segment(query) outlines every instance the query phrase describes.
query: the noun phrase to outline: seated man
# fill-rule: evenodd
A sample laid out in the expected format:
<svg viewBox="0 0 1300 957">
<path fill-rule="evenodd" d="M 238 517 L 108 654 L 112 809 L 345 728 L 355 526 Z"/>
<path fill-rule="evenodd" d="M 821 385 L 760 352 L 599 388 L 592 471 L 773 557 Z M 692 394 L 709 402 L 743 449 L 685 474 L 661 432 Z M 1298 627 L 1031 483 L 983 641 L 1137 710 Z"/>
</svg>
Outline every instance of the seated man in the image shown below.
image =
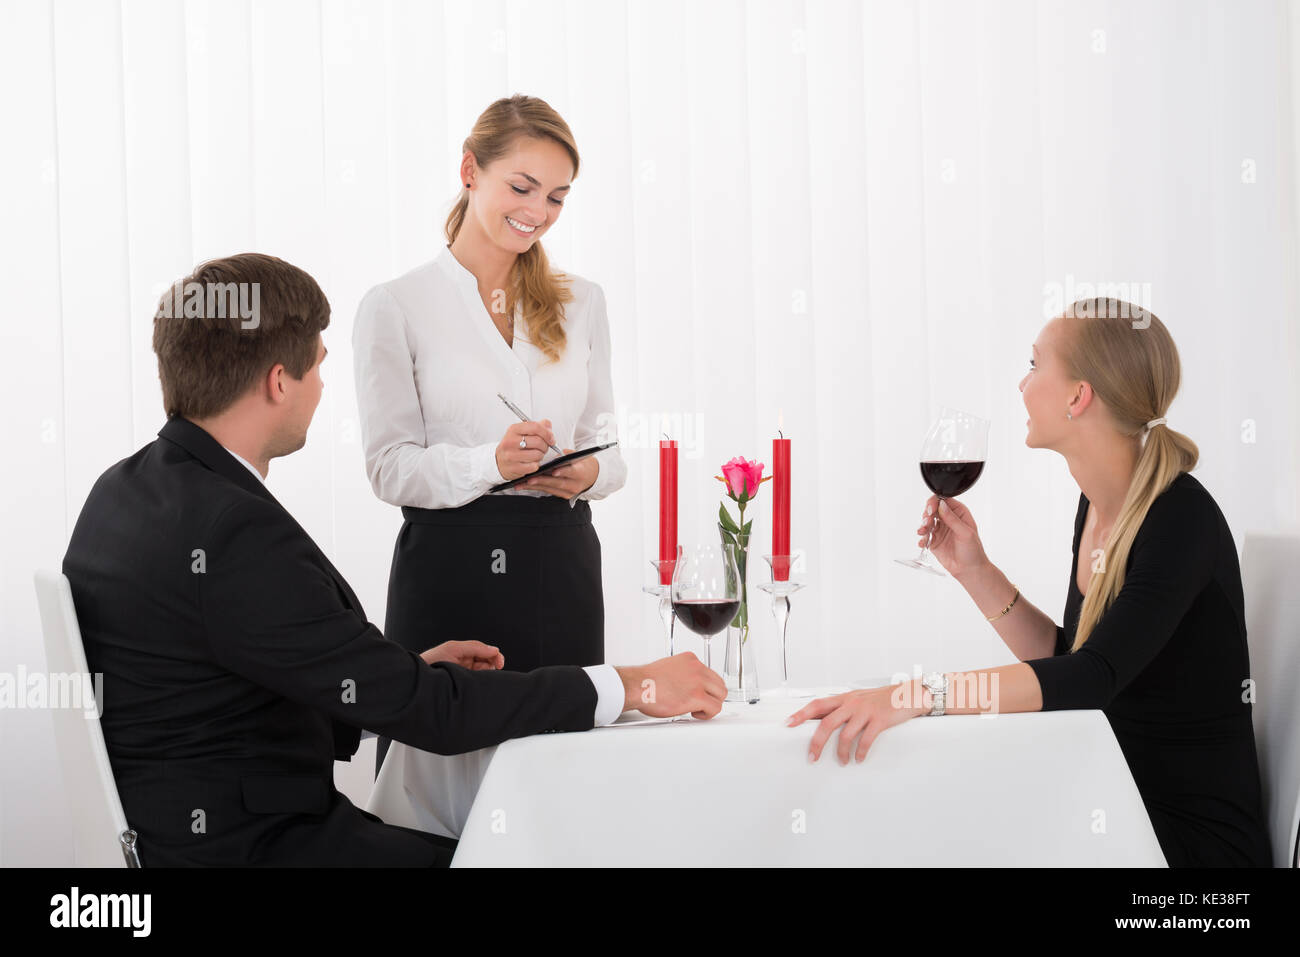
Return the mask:
<svg viewBox="0 0 1300 957">
<path fill-rule="evenodd" d="M 329 303 L 310 275 L 273 257 L 248 254 L 207 262 L 165 295 L 153 328 L 167 421 L 157 439 L 103 473 L 85 501 L 64 559 L 91 671 L 103 673 L 102 727 L 126 818 L 137 832 L 143 865 L 434 866 L 448 864 L 455 843 L 422 832 L 391 826 L 352 805 L 333 785 L 333 761 L 351 758 L 363 728 L 438 754 L 465 752 L 543 731 L 582 731 L 611 721 L 633 706 L 651 715 L 717 715 L 726 692 L 721 679 L 687 652 L 640 667 L 546 667 L 527 673 L 504 672 L 497 650 L 475 641 L 449 642 L 418 655 L 387 640 L 368 622 L 354 593 L 317 545 L 263 485 L 270 459 L 301 449 L 320 398 Z"/>
</svg>

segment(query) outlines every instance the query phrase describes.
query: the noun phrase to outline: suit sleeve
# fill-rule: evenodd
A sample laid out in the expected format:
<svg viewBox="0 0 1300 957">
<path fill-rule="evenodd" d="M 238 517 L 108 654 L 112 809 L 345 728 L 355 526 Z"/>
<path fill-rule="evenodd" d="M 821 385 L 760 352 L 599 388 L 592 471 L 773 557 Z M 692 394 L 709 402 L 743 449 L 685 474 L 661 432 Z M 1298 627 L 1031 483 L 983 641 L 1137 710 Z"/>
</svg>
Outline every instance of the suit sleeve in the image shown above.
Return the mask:
<svg viewBox="0 0 1300 957">
<path fill-rule="evenodd" d="M 221 666 L 300 704 L 320 710 L 336 722 L 382 734 L 432 753 L 451 754 L 471 751 L 513 738 L 548 731 L 576 731 L 592 729 L 598 695 L 593 681 L 580 667 L 550 666 L 527 673 L 468 670 L 452 664 L 428 665 L 417 655 L 384 638 L 378 629 L 350 608 L 307 534 L 276 504 L 250 499 L 222 512 L 207 537 L 206 572 L 199 579 L 200 605 L 213 657 Z"/>
<path fill-rule="evenodd" d="M 1038 677 L 1045 710 L 1104 709 L 1164 648 L 1196 598 L 1212 579 L 1219 546 L 1217 524 L 1192 494 L 1174 492 L 1157 497 L 1133 543 L 1123 587 L 1083 645 L 1076 652 L 1026 661 Z M 1058 644 L 1064 634 L 1058 628 Z"/>
</svg>

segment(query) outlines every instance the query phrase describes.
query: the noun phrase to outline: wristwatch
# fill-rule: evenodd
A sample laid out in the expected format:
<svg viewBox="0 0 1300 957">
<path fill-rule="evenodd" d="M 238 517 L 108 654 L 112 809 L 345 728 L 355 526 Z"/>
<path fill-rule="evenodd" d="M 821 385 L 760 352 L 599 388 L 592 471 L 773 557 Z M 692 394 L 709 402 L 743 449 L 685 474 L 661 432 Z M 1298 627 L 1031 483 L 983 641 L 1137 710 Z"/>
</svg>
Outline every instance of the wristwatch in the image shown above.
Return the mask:
<svg viewBox="0 0 1300 957">
<path fill-rule="evenodd" d="M 942 716 L 944 712 L 946 697 L 948 690 L 948 680 L 945 673 L 928 673 L 923 678 L 923 685 L 931 693 L 933 700 L 932 709 L 928 712 L 928 716 Z"/>
</svg>

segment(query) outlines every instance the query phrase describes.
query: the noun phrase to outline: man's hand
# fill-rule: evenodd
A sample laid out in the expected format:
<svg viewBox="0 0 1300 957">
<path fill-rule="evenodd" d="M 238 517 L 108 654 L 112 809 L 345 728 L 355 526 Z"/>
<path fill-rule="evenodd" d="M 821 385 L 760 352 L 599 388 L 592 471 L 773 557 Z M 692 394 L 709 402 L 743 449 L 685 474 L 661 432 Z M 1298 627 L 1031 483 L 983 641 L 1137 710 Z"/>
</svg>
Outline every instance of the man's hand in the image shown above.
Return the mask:
<svg viewBox="0 0 1300 957">
<path fill-rule="evenodd" d="M 429 665 L 439 662 L 449 662 L 471 670 L 494 670 L 504 668 L 504 658 L 497 648 L 475 640 L 451 640 L 422 652 L 420 656 Z"/>
<path fill-rule="evenodd" d="M 711 718 L 719 713 L 726 696 L 726 687 L 721 677 L 705 665 L 692 652 L 682 652 L 671 657 L 663 658 L 644 666 L 615 668 L 623 682 L 625 692 L 624 711 L 636 709 L 651 717 L 670 717 L 688 713 L 699 719 Z"/>
</svg>

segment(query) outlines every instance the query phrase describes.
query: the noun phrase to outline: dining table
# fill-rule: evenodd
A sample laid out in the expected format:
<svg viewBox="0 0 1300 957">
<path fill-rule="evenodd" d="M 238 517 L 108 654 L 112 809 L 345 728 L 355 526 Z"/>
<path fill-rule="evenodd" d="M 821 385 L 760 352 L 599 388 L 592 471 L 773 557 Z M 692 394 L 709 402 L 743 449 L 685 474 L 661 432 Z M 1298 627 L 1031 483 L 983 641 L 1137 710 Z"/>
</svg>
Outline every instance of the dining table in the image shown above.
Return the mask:
<svg viewBox="0 0 1300 957">
<path fill-rule="evenodd" d="M 1166 863 L 1127 763 L 1103 712 L 1095 710 L 926 716 L 891 727 L 875 738 L 863 762 L 838 763 L 833 734 L 818 761 L 809 761 L 809 745 L 817 721 L 787 727 L 787 717 L 810 700 L 768 694 L 755 703 L 728 702 L 715 718 L 651 718 L 631 710 L 614 723 L 582 732 L 539 734 L 462 754 L 437 755 L 394 741 L 366 807 L 387 823 L 426 830 L 459 841 L 451 866 L 674 866 L 1165 867 Z"/>
</svg>

